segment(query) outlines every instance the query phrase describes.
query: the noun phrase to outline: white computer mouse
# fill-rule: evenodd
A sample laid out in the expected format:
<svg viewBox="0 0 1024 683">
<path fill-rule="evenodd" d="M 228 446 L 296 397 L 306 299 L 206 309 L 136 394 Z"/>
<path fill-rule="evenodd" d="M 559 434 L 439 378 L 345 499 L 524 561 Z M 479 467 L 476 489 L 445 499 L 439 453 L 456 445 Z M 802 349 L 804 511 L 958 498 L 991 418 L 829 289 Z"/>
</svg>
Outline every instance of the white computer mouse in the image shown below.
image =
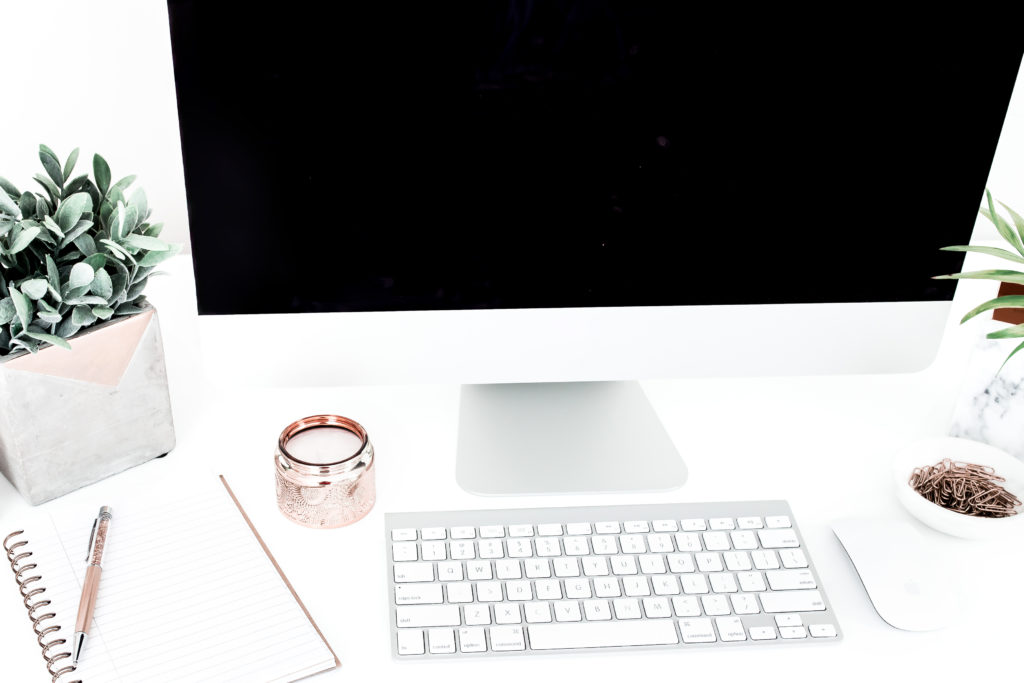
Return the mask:
<svg viewBox="0 0 1024 683">
<path fill-rule="evenodd" d="M 912 631 L 929 631 L 941 629 L 954 621 L 959 613 L 959 602 L 953 581 L 923 536 L 906 521 L 889 519 L 850 518 L 833 522 L 832 528 L 853 564 L 876 611 L 883 620 L 895 628 Z"/>
</svg>

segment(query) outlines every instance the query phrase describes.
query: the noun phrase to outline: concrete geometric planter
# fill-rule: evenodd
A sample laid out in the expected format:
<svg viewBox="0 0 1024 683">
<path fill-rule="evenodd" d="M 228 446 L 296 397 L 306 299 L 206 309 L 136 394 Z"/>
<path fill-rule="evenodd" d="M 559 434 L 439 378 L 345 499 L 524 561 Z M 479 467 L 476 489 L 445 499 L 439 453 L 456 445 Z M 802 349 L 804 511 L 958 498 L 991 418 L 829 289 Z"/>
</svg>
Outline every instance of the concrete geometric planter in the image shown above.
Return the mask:
<svg viewBox="0 0 1024 683">
<path fill-rule="evenodd" d="M 89 328 L 70 340 L 72 351 L 49 346 L 35 354 L 27 354 L 0 359 L 0 471 L 32 505 L 42 503 L 169 452 L 175 443 L 162 342 L 155 308 L 149 307 L 141 313 Z"/>
</svg>

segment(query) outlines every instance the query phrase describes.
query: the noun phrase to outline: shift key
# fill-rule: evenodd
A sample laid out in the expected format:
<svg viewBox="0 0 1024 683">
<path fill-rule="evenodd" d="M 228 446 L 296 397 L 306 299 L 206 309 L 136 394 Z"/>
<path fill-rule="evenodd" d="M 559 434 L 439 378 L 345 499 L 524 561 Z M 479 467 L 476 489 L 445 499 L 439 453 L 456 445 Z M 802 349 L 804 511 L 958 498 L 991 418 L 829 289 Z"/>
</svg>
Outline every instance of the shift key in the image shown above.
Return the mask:
<svg viewBox="0 0 1024 683">
<path fill-rule="evenodd" d="M 819 590 L 790 590 L 777 592 L 766 592 L 759 595 L 764 613 L 824 611 L 826 606 Z"/>
</svg>

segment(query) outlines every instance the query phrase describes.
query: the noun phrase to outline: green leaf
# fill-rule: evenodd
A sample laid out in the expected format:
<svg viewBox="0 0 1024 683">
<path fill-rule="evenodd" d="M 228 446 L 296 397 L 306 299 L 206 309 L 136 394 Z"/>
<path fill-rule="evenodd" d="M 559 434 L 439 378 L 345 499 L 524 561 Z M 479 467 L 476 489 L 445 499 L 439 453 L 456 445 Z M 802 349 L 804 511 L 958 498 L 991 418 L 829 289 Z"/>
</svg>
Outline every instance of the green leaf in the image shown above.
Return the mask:
<svg viewBox="0 0 1024 683">
<path fill-rule="evenodd" d="M 136 281 L 127 289 L 125 300 L 130 302 L 133 301 L 141 295 L 144 291 L 148 281 L 148 279 L 144 278 Z"/>
<path fill-rule="evenodd" d="M 65 237 L 62 241 L 60 247 L 63 248 L 69 244 L 74 242 L 94 225 L 93 221 L 82 219 L 77 222 L 71 229 L 70 231 L 66 231 Z"/>
<path fill-rule="evenodd" d="M 1022 241 L 1024 241 L 1024 218 L 1019 215 L 1003 202 L 999 202 L 1002 207 L 1007 210 L 1011 217 L 1017 230 L 1018 234 Z"/>
<path fill-rule="evenodd" d="M 144 190 L 140 187 L 135 190 L 132 194 L 129 201 L 130 205 L 135 206 L 138 212 L 140 222 L 145 220 L 148 215 L 148 201 Z"/>
<path fill-rule="evenodd" d="M 979 246 L 970 246 L 964 245 L 962 246 L 955 246 L 943 247 L 939 250 L 945 251 L 958 252 L 975 252 L 997 257 L 1020 263 L 1024 263 L 1024 258 L 1007 250 L 999 248 Z"/>
<path fill-rule="evenodd" d="M 1016 271 L 995 269 L 953 274 L 948 275 L 936 276 L 932 279 L 977 279 L 994 280 L 1013 283 L 1024 284 L 1024 273 Z"/>
<path fill-rule="evenodd" d="M 106 245 L 108 251 L 120 260 L 128 259 L 135 263 L 135 259 L 117 243 L 107 239 L 101 239 L 100 242 Z"/>
<path fill-rule="evenodd" d="M 83 213 L 92 210 L 92 200 L 87 192 L 78 192 L 66 198 L 60 205 L 56 212 L 55 219 L 60 228 L 66 233 L 76 226 Z"/>
<path fill-rule="evenodd" d="M 982 313 L 992 310 L 1003 308 L 1024 308 L 1024 295 L 1009 295 L 992 299 L 983 303 L 969 312 L 962 318 L 961 323 L 962 324 Z"/>
<path fill-rule="evenodd" d="M 1004 239 L 1020 253 L 1024 256 L 1024 244 L 1022 244 L 1020 236 L 1015 233 L 1001 216 L 998 215 L 995 211 L 991 192 L 986 189 L 986 196 L 988 207 L 988 212 L 981 211 L 995 226 Z"/>
<path fill-rule="evenodd" d="M 112 214 L 107 224 L 111 237 L 115 241 L 120 242 L 125 235 L 126 211 L 124 204 L 118 200 L 115 211 Z"/>
<path fill-rule="evenodd" d="M 151 224 L 144 232 L 145 235 L 151 237 L 158 237 L 162 231 L 163 227 L 163 223 L 157 223 L 155 224 Z"/>
<path fill-rule="evenodd" d="M 101 306 L 109 303 L 107 299 L 99 296 L 86 294 L 85 293 L 76 296 L 70 295 L 64 299 L 66 304 L 74 306 L 85 304 L 86 305 L 97 305 Z"/>
<path fill-rule="evenodd" d="M 27 329 L 32 317 L 33 311 L 33 306 L 30 300 L 22 293 L 12 286 L 9 291 L 12 300 L 16 310 L 17 317 L 20 322 L 23 329 Z"/>
<path fill-rule="evenodd" d="M 1000 367 L 996 374 L 998 375 L 1002 370 L 1005 366 L 1008 361 L 1015 355 L 1024 348 L 1024 343 L 1019 344 L 1008 356 Z"/>
<path fill-rule="evenodd" d="M 36 300 L 43 298 L 46 294 L 48 290 L 48 284 L 46 280 L 41 278 L 37 278 L 23 281 L 20 286 L 21 292 L 25 294 L 29 299 Z"/>
<path fill-rule="evenodd" d="M 122 235 L 127 236 L 133 232 L 139 221 L 138 209 L 133 205 L 126 205 L 124 215 L 125 215 Z"/>
<path fill-rule="evenodd" d="M 71 350 L 70 344 L 64 339 L 58 336 L 44 333 L 32 332 L 30 331 L 25 333 L 27 336 L 40 341 L 49 343 L 55 346 L 58 346 L 67 350 Z"/>
<path fill-rule="evenodd" d="M 49 216 L 44 216 L 43 221 L 43 226 L 62 239 L 66 236 L 60 228 L 58 224 Z"/>
<path fill-rule="evenodd" d="M 13 300 L 9 297 L 0 300 L 0 326 L 8 324 L 16 317 L 17 313 Z"/>
<path fill-rule="evenodd" d="M 63 316 L 59 313 L 47 311 L 38 311 L 36 315 L 41 320 L 51 325 L 59 323 L 63 320 Z"/>
<path fill-rule="evenodd" d="M 119 191 L 123 197 L 123 193 L 135 180 L 137 175 L 130 175 L 121 179 L 114 184 L 111 189 L 113 190 L 115 189 Z"/>
<path fill-rule="evenodd" d="M 60 291 L 60 278 L 58 269 L 54 260 L 50 254 L 46 254 L 45 258 L 45 262 L 47 274 L 48 285 L 55 290 Z"/>
<path fill-rule="evenodd" d="M 182 251 L 182 244 L 173 244 L 165 251 L 149 251 L 139 262 L 139 266 L 154 266 L 176 255 Z"/>
<path fill-rule="evenodd" d="M 88 187 L 90 184 L 87 174 L 82 174 L 65 183 L 64 192 L 67 196 L 79 191 L 84 191 L 88 193 Z M 93 198 L 92 193 L 89 198 Z M 95 206 L 95 201 L 93 205 Z"/>
<path fill-rule="evenodd" d="M 96 321 L 96 317 L 88 306 L 84 305 L 76 305 L 72 310 L 72 314 L 71 319 L 74 324 L 80 327 L 86 326 L 91 324 Z"/>
<path fill-rule="evenodd" d="M 125 303 L 117 307 L 115 314 L 119 316 L 124 315 L 132 315 L 143 312 L 144 309 L 131 303 Z"/>
<path fill-rule="evenodd" d="M 49 196 L 51 203 L 56 206 L 60 197 L 61 193 L 60 191 L 49 178 L 40 174 L 35 174 L 32 178 L 44 188 Z"/>
<path fill-rule="evenodd" d="M 94 279 L 90 287 L 90 291 L 108 301 L 111 297 L 113 292 L 113 286 L 110 275 L 103 269 L 101 268 L 96 270 Z"/>
<path fill-rule="evenodd" d="M 75 148 L 71 153 L 65 163 L 63 170 L 63 178 L 65 182 L 68 180 L 77 162 L 79 154 L 79 148 Z"/>
<path fill-rule="evenodd" d="M 986 335 L 986 338 L 991 339 L 996 339 L 1017 338 L 1024 337 L 1024 324 L 1019 324 L 990 333 Z"/>
<path fill-rule="evenodd" d="M 36 198 L 31 192 L 24 192 L 19 199 L 19 207 L 21 211 L 21 215 L 26 218 L 34 216 L 36 211 Z"/>
<path fill-rule="evenodd" d="M 99 154 L 95 154 L 93 158 L 93 172 L 100 195 L 105 196 L 109 187 L 111 176 L 109 165 Z"/>
<path fill-rule="evenodd" d="M 87 234 L 83 234 L 74 240 L 74 244 L 77 249 L 82 252 L 83 255 L 87 257 L 91 256 L 97 252 L 95 242 L 91 236 Z"/>
<path fill-rule="evenodd" d="M 69 277 L 69 284 L 71 288 L 76 288 L 85 287 L 91 284 L 95 276 L 94 269 L 89 265 L 85 263 L 77 263 L 72 268 Z"/>
<path fill-rule="evenodd" d="M 18 217 L 21 213 L 19 207 L 5 191 L 0 191 L 0 213 L 6 214 L 11 216 Z"/>
<path fill-rule="evenodd" d="M 48 175 L 53 181 L 57 187 L 63 187 L 64 181 L 60 163 L 54 152 L 44 145 L 40 145 L 39 156 L 41 162 Z"/>
<path fill-rule="evenodd" d="M 19 233 L 15 238 L 11 247 L 6 253 L 10 255 L 16 254 L 24 250 L 41 232 L 41 228 L 32 226 Z"/>
<path fill-rule="evenodd" d="M 171 245 L 161 240 L 143 235 L 135 234 L 127 234 L 123 240 L 123 244 L 150 251 L 166 251 L 170 249 Z"/>
<path fill-rule="evenodd" d="M 11 196 L 19 196 L 22 194 L 14 185 L 4 178 L 5 177 L 0 176 L 0 190 L 2 190 Z"/>
<path fill-rule="evenodd" d="M 107 306 L 96 306 L 92 308 L 92 313 L 101 319 L 106 320 L 113 316 L 114 310 Z"/>
<path fill-rule="evenodd" d="M 101 253 L 96 253 L 85 258 L 82 262 L 91 266 L 93 270 L 97 271 L 105 267 L 108 261 L 107 256 Z"/>
</svg>

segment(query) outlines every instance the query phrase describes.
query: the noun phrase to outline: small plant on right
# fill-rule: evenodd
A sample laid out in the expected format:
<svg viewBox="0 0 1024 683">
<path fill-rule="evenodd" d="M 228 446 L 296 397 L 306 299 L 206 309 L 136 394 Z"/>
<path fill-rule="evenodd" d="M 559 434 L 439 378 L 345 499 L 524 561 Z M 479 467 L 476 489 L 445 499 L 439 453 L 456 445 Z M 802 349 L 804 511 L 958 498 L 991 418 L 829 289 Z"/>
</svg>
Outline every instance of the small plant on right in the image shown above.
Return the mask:
<svg viewBox="0 0 1024 683">
<path fill-rule="evenodd" d="M 1024 218 L 1002 202 L 998 202 L 1009 213 L 1013 226 L 996 212 L 991 192 L 986 189 L 987 208 L 981 208 L 980 213 L 993 223 L 1003 238 L 1013 250 L 995 247 L 964 245 L 942 247 L 943 251 L 976 252 L 1004 259 L 1019 264 L 1024 264 Z M 999 269 L 982 270 L 937 276 L 933 279 L 982 279 L 1024 285 L 1024 272 L 1019 270 Z M 960 320 L 962 324 L 982 313 L 996 309 L 1017 308 L 1024 308 L 1024 295 L 1005 295 L 988 300 L 970 311 Z M 988 339 L 1007 339 L 1024 338 L 1024 324 L 1017 324 L 986 334 Z M 1011 351 L 1000 368 L 1000 371 L 1013 356 L 1024 349 L 1024 341 Z"/>
</svg>

